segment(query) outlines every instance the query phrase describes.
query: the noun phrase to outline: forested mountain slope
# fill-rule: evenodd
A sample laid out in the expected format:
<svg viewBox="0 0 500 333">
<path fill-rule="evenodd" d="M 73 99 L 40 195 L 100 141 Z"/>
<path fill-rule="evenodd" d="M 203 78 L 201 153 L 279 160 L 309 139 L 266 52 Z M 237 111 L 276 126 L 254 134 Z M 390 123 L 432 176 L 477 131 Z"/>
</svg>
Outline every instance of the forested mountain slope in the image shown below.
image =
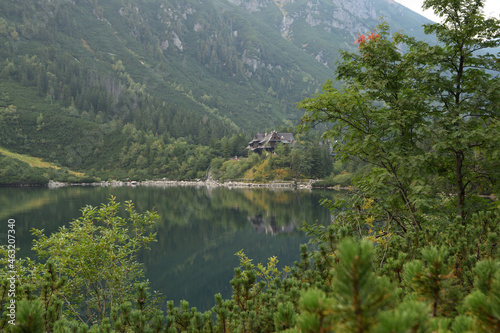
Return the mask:
<svg viewBox="0 0 500 333">
<path fill-rule="evenodd" d="M 40 0 L 10 1 L 0 1 L 0 112 L 1 124 L 0 145 L 20 153 L 28 153 L 76 168 L 110 168 L 124 147 L 123 126 L 130 124 L 138 131 L 164 141 L 182 137 L 190 143 L 206 145 L 225 136 L 297 124 L 301 111 L 295 108 L 296 103 L 315 92 L 328 78 L 332 78 L 334 65 L 340 49 L 351 49 L 358 35 L 372 29 L 383 16 L 395 30 L 402 29 L 423 39 L 421 25 L 426 20 L 401 6 L 385 0 L 328 1 L 212 0 L 208 1 L 148 0 Z"/>
</svg>

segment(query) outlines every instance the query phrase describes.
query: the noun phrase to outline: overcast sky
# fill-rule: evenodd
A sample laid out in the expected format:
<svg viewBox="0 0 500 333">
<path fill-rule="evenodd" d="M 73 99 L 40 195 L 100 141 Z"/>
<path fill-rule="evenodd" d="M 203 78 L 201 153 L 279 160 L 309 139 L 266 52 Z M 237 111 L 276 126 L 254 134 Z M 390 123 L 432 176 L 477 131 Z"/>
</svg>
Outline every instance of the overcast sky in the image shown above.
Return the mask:
<svg viewBox="0 0 500 333">
<path fill-rule="evenodd" d="M 428 10 L 423 12 L 421 8 L 422 6 L 423 0 L 395 0 L 395 1 L 428 18 L 432 20 L 438 22 L 439 18 L 435 16 L 432 10 Z M 500 0 L 486 0 L 484 9 L 486 16 L 493 16 L 500 19 Z"/>
</svg>

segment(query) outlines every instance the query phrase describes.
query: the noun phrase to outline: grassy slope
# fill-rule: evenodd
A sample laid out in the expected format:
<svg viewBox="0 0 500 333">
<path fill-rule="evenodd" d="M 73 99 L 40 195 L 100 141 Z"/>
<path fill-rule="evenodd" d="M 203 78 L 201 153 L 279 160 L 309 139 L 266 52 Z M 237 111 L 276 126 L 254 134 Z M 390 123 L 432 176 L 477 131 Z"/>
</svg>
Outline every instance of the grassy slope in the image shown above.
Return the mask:
<svg viewBox="0 0 500 333">
<path fill-rule="evenodd" d="M 16 153 L 39 158 L 49 161 L 53 165 L 60 165 L 72 168 L 87 168 L 91 166 L 87 163 L 98 161 L 100 165 L 94 165 L 90 167 L 112 168 L 112 162 L 121 147 L 121 136 L 116 134 L 111 124 L 98 124 L 85 119 L 83 117 L 70 115 L 66 108 L 56 102 L 50 101 L 38 95 L 33 87 L 25 87 L 15 81 L 0 81 L 0 110 L 5 107 L 12 106 L 15 110 L 14 116 L 4 117 L 0 123 L 0 143 L 3 148 Z M 37 120 L 41 113 L 44 121 L 38 125 Z"/>
<path fill-rule="evenodd" d="M 4 148 L 0 147 L 0 154 L 14 159 L 27 164 L 31 167 L 34 167 L 44 169 L 52 168 L 58 170 L 62 168 L 52 163 L 48 162 L 36 157 L 20 154 L 15 153 L 11 152 Z M 80 177 L 85 176 L 85 173 L 72 171 L 67 171 L 72 175 Z"/>
</svg>

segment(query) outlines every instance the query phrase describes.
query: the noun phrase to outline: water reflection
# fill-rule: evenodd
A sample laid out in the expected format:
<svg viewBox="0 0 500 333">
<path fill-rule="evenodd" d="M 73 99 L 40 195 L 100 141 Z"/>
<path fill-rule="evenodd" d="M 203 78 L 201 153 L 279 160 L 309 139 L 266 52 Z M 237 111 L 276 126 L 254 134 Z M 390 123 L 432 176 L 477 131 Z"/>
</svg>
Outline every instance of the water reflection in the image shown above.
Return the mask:
<svg viewBox="0 0 500 333">
<path fill-rule="evenodd" d="M 147 251 L 140 254 L 139 260 L 145 264 L 145 272 L 153 289 L 162 292 L 167 298 L 178 302 L 184 298 L 202 311 L 211 308 L 214 303 L 213 296 L 220 291 L 224 297 L 230 297 L 231 288 L 229 282 L 238 263 L 235 253 L 242 249 L 255 263 L 266 262 L 269 257 L 277 255 L 280 267 L 290 265 L 299 258 L 299 245 L 308 241 L 300 228 L 302 222 L 315 223 L 329 223 L 330 212 L 318 203 L 323 196 L 332 197 L 336 193 L 327 191 L 307 191 L 256 189 L 236 189 L 196 187 L 169 187 L 163 188 L 138 186 L 110 188 L 94 187 L 69 187 L 50 190 L 46 188 L 0 188 L 0 218 L 5 221 L 10 218 L 16 218 L 16 233 L 22 256 L 33 256 L 30 250 L 32 239 L 30 231 L 33 227 L 44 229 L 47 234 L 54 232 L 60 227 L 80 216 L 80 209 L 87 205 L 98 206 L 108 200 L 110 195 L 116 196 L 118 201 L 132 200 L 138 211 L 156 210 L 161 218 L 157 225 L 158 241 Z M 6 224 L 2 223 L 0 234 L 6 234 Z"/>
<path fill-rule="evenodd" d="M 294 221 L 287 225 L 283 226 L 278 226 L 276 223 L 275 216 L 263 217 L 261 213 L 259 215 L 251 217 L 249 215 L 248 219 L 250 223 L 257 232 L 262 233 L 274 235 L 281 233 L 292 233 L 295 229 L 296 222 Z"/>
</svg>

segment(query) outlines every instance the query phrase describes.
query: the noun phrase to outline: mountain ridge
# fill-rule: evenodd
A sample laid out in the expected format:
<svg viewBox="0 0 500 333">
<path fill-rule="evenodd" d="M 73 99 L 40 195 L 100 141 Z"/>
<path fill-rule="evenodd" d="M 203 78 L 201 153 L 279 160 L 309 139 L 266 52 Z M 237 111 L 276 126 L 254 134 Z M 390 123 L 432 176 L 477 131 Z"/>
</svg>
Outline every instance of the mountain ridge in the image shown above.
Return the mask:
<svg viewBox="0 0 500 333">
<path fill-rule="evenodd" d="M 13 151 L 58 161 L 62 165 L 87 168 L 90 164 L 85 161 L 104 157 L 96 152 L 102 144 L 96 140 L 89 143 L 84 155 L 75 159 L 72 153 L 53 152 L 54 147 L 63 146 L 76 152 L 81 146 L 77 137 L 60 134 L 79 126 L 92 129 L 105 143 L 107 152 L 123 149 L 103 128 L 119 129 L 128 124 L 143 132 L 169 140 L 183 138 L 195 144 L 207 145 L 214 140 L 237 133 L 248 135 L 257 131 L 297 125 L 302 113 L 295 106 L 297 102 L 315 93 L 327 79 L 332 78 L 339 49 L 355 50 L 355 36 L 374 29 L 380 18 L 385 16 L 394 30 L 406 29 L 423 39 L 421 24 L 429 21 L 399 5 L 385 0 L 366 1 L 264 0 L 188 0 L 108 0 L 24 0 L 0 2 L 0 83 L 11 87 L 0 96 L 0 115 L 4 121 L 0 145 Z M 15 117 L 8 111 L 11 104 L 16 107 Z M 42 126 L 41 117 L 52 125 Z M 32 94 L 31 101 L 23 96 Z"/>
</svg>

